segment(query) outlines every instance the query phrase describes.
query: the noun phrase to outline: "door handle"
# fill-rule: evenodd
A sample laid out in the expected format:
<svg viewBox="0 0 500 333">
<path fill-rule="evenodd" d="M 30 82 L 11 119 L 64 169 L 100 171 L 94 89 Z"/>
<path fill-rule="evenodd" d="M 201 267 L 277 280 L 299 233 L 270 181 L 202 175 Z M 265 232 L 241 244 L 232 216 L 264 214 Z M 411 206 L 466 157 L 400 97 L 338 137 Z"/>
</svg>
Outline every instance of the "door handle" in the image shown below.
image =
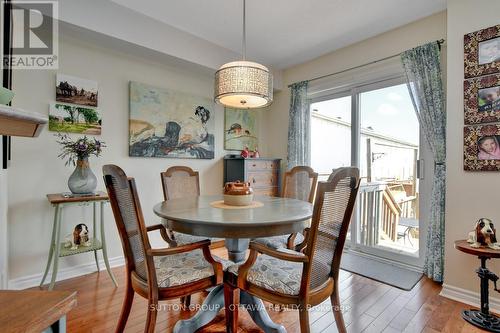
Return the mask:
<svg viewBox="0 0 500 333">
<path fill-rule="evenodd" d="M 417 179 L 424 179 L 424 160 L 422 159 L 418 159 L 416 165 L 417 170 L 416 175 L 417 173 Z"/>
</svg>

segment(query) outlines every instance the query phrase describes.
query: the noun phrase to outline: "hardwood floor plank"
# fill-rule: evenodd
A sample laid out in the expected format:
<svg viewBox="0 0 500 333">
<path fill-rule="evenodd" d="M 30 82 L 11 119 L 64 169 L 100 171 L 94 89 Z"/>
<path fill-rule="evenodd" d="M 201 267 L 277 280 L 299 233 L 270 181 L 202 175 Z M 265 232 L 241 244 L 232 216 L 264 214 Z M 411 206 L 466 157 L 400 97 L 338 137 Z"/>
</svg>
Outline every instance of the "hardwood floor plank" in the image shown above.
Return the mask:
<svg viewBox="0 0 500 333">
<path fill-rule="evenodd" d="M 348 333 L 381 333 L 411 332 L 440 333 L 474 333 L 484 332 L 465 322 L 461 317 L 461 311 L 470 306 L 438 296 L 441 286 L 424 277 L 415 286 L 411 291 L 404 291 L 342 270 L 339 275 L 339 287 L 341 303 L 345 309 L 343 313 Z M 125 278 L 123 266 L 112 269 L 120 287 L 115 288 L 106 272 L 94 273 L 56 283 L 55 290 L 77 290 L 77 307 L 68 314 L 67 325 L 69 333 L 105 333 L 114 332 L 121 309 L 125 291 Z M 338 332 L 331 308 L 330 300 L 328 299 L 310 311 L 310 320 L 311 332 L 331 333 Z M 136 294 L 125 332 L 129 333 L 143 333 L 147 308 L 147 301 Z M 156 332 L 171 332 L 178 319 L 186 319 L 193 315 L 196 311 L 180 311 L 176 309 L 166 310 L 162 308 L 158 315 Z M 273 321 L 283 324 L 289 333 L 300 333 L 298 312 L 294 310 L 275 311 L 271 310 L 269 314 Z M 247 312 L 241 309 L 239 321 L 239 333 L 258 333 L 262 332 L 253 322 Z M 199 331 L 204 333 L 225 332 L 224 311 L 221 311 L 212 323 Z M 206 296 L 206 292 L 192 296 L 192 304 L 200 304 Z M 159 303 L 177 309 L 181 301 L 177 299 Z M 225 256 L 225 249 L 216 249 L 213 254 Z"/>
</svg>

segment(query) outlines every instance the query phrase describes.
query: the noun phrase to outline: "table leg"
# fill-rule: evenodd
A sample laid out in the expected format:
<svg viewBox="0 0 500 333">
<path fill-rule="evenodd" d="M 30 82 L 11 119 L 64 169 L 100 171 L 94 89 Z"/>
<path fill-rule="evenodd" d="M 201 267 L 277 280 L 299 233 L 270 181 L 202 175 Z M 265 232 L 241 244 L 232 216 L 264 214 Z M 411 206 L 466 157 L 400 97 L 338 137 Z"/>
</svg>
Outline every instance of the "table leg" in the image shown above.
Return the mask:
<svg viewBox="0 0 500 333">
<path fill-rule="evenodd" d="M 174 333 L 189 333 L 194 332 L 212 321 L 224 305 L 224 298 L 223 285 L 219 285 L 212 290 L 204 301 L 199 311 L 194 316 L 187 320 L 182 320 L 177 322 L 174 328 Z M 281 325 L 275 324 L 271 319 L 268 314 L 264 304 L 260 299 L 241 290 L 240 295 L 240 306 L 246 309 L 256 324 L 267 333 L 285 333 L 286 329 Z M 249 245 L 249 239 L 225 239 L 225 247 L 227 247 L 229 259 L 234 262 L 243 262 Z"/>
<path fill-rule="evenodd" d="M 495 274 L 489 271 L 486 267 L 486 257 L 480 257 L 481 263 L 481 267 L 476 271 L 480 277 L 481 303 L 481 310 L 466 310 L 462 311 L 462 317 L 468 322 L 476 326 L 487 330 L 491 332 L 495 332 L 500 333 L 500 318 L 494 315 L 489 313 L 489 283 L 490 279 L 495 281 L 499 278 Z"/>
<path fill-rule="evenodd" d="M 214 288 L 208 295 L 202 304 L 199 311 L 192 317 L 187 320 L 180 320 L 175 324 L 173 332 L 176 333 L 191 333 L 206 325 L 212 321 L 224 306 L 224 300 L 223 285 L 221 284 Z"/>
<path fill-rule="evenodd" d="M 228 258 L 233 262 L 237 263 L 245 261 L 246 251 L 248 248 L 250 239 L 232 239 L 226 238 L 225 241 L 225 247 L 227 248 L 228 254 Z"/>
<path fill-rule="evenodd" d="M 93 202 L 93 238 L 95 241 L 97 234 L 96 226 L 97 214 L 97 203 L 95 202 Z M 101 271 L 100 270 L 98 259 L 97 250 L 94 250 L 94 256 L 97 268 L 97 272 Z"/>
<path fill-rule="evenodd" d="M 103 257 L 107 271 L 113 282 L 116 288 L 118 285 L 110 267 L 107 254 L 107 248 L 105 239 L 104 220 L 104 202 L 101 202 L 100 213 L 100 223 L 101 235 L 102 247 Z"/>
<path fill-rule="evenodd" d="M 54 247 L 55 245 L 54 254 L 54 260 L 51 281 L 48 290 L 52 290 L 54 286 L 56 279 L 57 275 L 59 258 L 60 248 L 61 228 L 62 212 L 64 205 L 62 204 L 58 204 L 56 208 L 60 211 L 57 215 L 55 230 L 55 238 Z"/>
<path fill-rule="evenodd" d="M 244 307 L 249 313 L 254 322 L 267 333 L 286 333 L 286 330 L 284 326 L 274 323 L 271 319 L 268 313 L 262 300 L 246 292 L 242 291 L 240 293 L 240 305 Z"/>
<path fill-rule="evenodd" d="M 49 254 L 44 274 L 40 284 L 40 287 L 42 287 L 44 283 L 51 265 L 51 262 L 53 257 L 55 246 L 55 239 L 56 227 L 59 211 L 59 206 L 55 204 L 54 209 L 54 218 L 52 231 L 51 240 L 49 251 Z"/>
</svg>

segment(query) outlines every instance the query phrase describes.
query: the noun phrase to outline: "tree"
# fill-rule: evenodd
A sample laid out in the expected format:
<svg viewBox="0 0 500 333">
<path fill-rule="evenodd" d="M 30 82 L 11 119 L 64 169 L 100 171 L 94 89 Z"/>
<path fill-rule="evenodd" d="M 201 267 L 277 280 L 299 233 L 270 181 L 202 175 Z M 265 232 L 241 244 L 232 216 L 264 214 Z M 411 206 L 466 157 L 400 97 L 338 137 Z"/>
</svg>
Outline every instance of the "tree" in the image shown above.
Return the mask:
<svg viewBox="0 0 500 333">
<path fill-rule="evenodd" d="M 69 118 L 71 119 L 71 123 L 75 124 L 75 111 L 76 113 L 75 107 L 67 105 L 61 104 L 56 104 L 56 108 L 60 110 L 61 108 L 69 114 Z"/>
<path fill-rule="evenodd" d="M 86 123 L 89 124 L 98 122 L 99 118 L 97 113 L 94 109 L 86 108 L 81 108 L 80 112 L 81 112 L 84 118 Z"/>
</svg>

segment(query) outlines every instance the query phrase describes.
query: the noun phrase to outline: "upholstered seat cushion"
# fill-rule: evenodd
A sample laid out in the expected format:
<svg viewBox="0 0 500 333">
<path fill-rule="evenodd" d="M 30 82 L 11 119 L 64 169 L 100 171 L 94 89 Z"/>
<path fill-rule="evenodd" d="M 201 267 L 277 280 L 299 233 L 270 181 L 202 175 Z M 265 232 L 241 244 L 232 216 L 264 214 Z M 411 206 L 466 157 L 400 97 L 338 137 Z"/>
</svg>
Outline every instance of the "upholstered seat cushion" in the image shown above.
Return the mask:
<svg viewBox="0 0 500 333">
<path fill-rule="evenodd" d="M 177 243 L 177 245 L 184 245 L 193 243 L 209 239 L 213 242 L 221 240 L 220 238 L 213 238 L 198 236 L 191 235 L 177 232 L 174 231 L 173 234 L 174 238 Z"/>
<path fill-rule="evenodd" d="M 197 281 L 214 275 L 213 266 L 204 257 L 201 249 L 197 249 L 189 252 L 163 256 L 154 256 L 154 262 L 156 270 L 158 285 L 161 288 L 171 287 Z M 232 263 L 219 257 L 213 256 L 215 260 L 221 262 L 224 268 L 224 269 L 231 265 Z"/>
<path fill-rule="evenodd" d="M 270 248 L 275 249 L 286 248 L 287 246 L 288 239 L 291 235 L 281 235 L 277 236 L 268 237 L 260 238 L 259 238 L 252 240 L 258 243 L 262 244 Z M 294 243 L 295 247 L 296 246 L 303 242 L 305 238 L 304 238 L 303 234 L 299 233 L 297 233 Z"/>
<path fill-rule="evenodd" d="M 281 260 L 268 255 L 261 254 L 257 257 L 256 261 L 248 272 L 247 279 L 249 282 L 265 289 L 283 294 L 295 296 L 299 294 L 302 275 L 303 265 L 302 263 Z M 237 276 L 240 265 L 230 265 L 227 271 L 236 275 Z M 285 251 L 288 253 L 293 253 L 299 255 L 303 255 L 293 251 Z"/>
</svg>

